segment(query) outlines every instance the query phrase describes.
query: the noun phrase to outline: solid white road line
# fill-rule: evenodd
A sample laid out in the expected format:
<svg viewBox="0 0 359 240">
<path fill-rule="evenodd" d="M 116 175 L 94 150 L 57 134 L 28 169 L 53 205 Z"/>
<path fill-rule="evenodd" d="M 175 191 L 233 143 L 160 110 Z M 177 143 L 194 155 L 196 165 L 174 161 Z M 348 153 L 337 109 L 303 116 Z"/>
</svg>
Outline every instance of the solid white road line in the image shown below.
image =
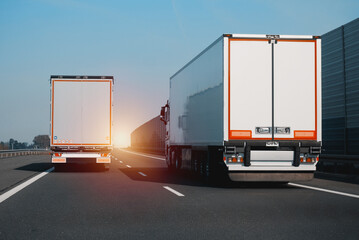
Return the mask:
<svg viewBox="0 0 359 240">
<path fill-rule="evenodd" d="M 173 193 L 178 196 L 182 197 L 186 196 L 181 193 L 167 186 L 164 186 L 162 187 L 169 191 Z"/>
<path fill-rule="evenodd" d="M 123 163 L 123 161 L 120 161 L 120 163 Z"/>
<path fill-rule="evenodd" d="M 122 151 L 133 154 L 146 157 L 155 159 L 164 161 L 167 159 L 163 158 L 157 157 L 144 154 L 136 153 L 134 152 L 121 149 L 120 150 Z"/>
<path fill-rule="evenodd" d="M 145 177 L 147 176 L 147 175 L 141 172 L 138 172 L 139 174 Z"/>
<path fill-rule="evenodd" d="M 305 188 L 318 191 L 326 192 L 335 194 L 340 195 L 341 195 L 354 198 L 359 198 L 359 195 L 352 194 L 336 191 L 326 189 L 315 187 L 304 185 L 292 183 L 288 183 L 288 185 L 290 185 L 298 187 Z"/>
<path fill-rule="evenodd" d="M 129 168 L 131 168 L 131 166 L 129 165 L 125 165 Z"/>
<path fill-rule="evenodd" d="M 0 203 L 4 201 L 10 197 L 23 189 L 36 181 L 54 170 L 54 167 L 51 168 L 41 173 L 26 181 L 17 186 L 6 192 L 1 195 L 0 196 Z"/>
</svg>

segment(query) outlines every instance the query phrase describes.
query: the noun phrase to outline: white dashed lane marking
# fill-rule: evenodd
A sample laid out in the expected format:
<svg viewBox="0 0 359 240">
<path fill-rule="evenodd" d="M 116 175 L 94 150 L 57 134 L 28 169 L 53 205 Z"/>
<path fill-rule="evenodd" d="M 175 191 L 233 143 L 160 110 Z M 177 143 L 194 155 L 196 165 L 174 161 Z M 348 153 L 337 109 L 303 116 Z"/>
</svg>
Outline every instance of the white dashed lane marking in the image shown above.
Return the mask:
<svg viewBox="0 0 359 240">
<path fill-rule="evenodd" d="M 355 198 L 359 198 L 359 195 L 352 194 L 336 191 L 326 189 L 315 187 L 304 185 L 292 183 L 288 183 L 288 185 L 304 188 L 310 189 L 313 190 L 325 192 L 339 195 Z"/>
<path fill-rule="evenodd" d="M 147 175 L 141 172 L 138 172 L 139 174 L 145 177 L 147 176 Z"/>
<path fill-rule="evenodd" d="M 186 196 L 181 193 L 167 186 L 164 186 L 162 187 L 169 191 L 173 193 L 178 196 L 182 197 Z"/>
</svg>

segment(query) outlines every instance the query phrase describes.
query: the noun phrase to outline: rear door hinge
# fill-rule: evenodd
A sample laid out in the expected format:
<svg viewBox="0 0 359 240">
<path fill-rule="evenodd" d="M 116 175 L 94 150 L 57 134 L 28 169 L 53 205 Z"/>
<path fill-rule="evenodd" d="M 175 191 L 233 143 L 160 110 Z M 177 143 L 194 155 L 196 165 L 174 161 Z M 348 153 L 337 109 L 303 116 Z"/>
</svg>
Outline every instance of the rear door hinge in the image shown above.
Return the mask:
<svg viewBox="0 0 359 240">
<path fill-rule="evenodd" d="M 268 38 L 268 43 L 270 44 L 274 43 L 275 45 L 277 42 L 277 40 L 281 37 L 278 35 L 266 35 L 267 40 Z"/>
</svg>

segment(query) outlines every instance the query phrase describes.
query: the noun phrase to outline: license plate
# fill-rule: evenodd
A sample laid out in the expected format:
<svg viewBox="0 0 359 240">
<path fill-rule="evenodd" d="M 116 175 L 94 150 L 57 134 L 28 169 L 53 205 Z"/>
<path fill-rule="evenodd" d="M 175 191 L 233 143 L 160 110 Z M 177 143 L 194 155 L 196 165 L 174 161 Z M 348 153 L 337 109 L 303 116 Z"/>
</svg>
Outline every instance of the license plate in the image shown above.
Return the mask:
<svg viewBox="0 0 359 240">
<path fill-rule="evenodd" d="M 266 147 L 279 147 L 279 142 L 266 142 Z"/>
</svg>

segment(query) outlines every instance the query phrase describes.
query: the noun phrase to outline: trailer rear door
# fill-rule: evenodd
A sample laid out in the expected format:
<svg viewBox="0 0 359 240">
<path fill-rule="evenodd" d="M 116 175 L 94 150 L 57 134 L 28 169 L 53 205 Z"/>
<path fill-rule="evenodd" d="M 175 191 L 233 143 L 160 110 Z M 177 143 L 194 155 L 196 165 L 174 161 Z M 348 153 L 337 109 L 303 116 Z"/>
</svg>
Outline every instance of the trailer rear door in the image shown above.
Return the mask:
<svg viewBox="0 0 359 240">
<path fill-rule="evenodd" d="M 273 40 L 267 39 L 229 38 L 228 46 L 228 120 L 229 140 L 241 139 L 284 140 L 298 139 L 305 140 L 317 140 L 317 78 L 316 39 L 279 39 Z"/>
<path fill-rule="evenodd" d="M 112 109 L 112 80 L 104 79 L 91 79 L 86 80 L 72 79 L 52 79 L 52 84 L 51 132 L 51 146 L 86 145 L 100 145 L 104 146 L 111 145 Z"/>
<path fill-rule="evenodd" d="M 270 137 L 270 133 L 266 134 L 259 134 L 255 132 L 255 127 L 270 127 L 272 124 L 272 68 L 271 59 L 272 57 L 271 46 L 266 39 L 233 39 L 229 38 L 229 75 L 228 88 L 229 106 L 228 119 L 229 139 L 245 139 Z"/>
<path fill-rule="evenodd" d="M 276 128 L 274 134 L 274 139 L 316 139 L 317 108 L 316 89 L 317 84 L 316 73 L 316 40 L 278 40 L 274 47 L 274 125 Z"/>
</svg>

